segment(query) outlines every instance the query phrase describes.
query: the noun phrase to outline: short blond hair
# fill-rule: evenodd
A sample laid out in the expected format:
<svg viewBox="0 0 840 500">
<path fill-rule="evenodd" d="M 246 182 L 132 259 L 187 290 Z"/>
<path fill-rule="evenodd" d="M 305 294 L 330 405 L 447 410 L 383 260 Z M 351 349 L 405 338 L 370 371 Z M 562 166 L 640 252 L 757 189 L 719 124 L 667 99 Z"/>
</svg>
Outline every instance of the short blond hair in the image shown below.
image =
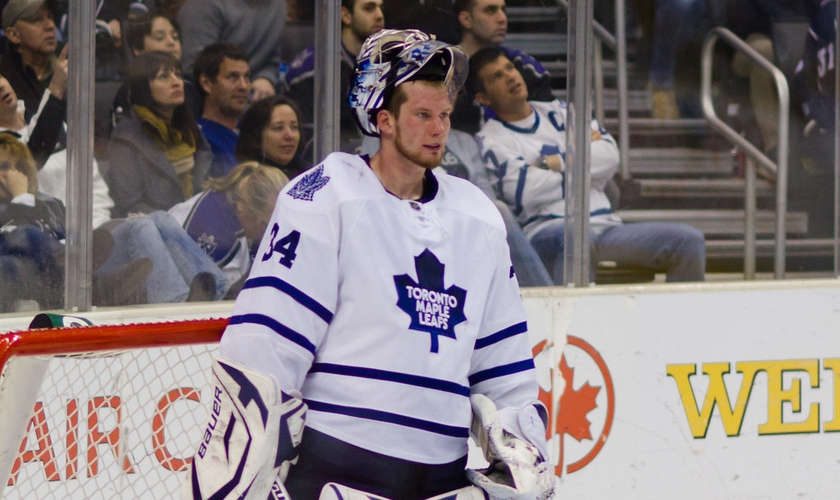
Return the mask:
<svg viewBox="0 0 840 500">
<path fill-rule="evenodd" d="M 289 182 L 288 178 L 280 169 L 268 166 L 255 161 L 248 161 L 238 165 L 223 177 L 209 179 L 205 184 L 205 188 L 225 193 L 231 205 L 236 206 L 258 218 L 261 223 L 267 224 L 271 217 L 279 191 Z"/>
<path fill-rule="evenodd" d="M 36 194 L 38 190 L 38 172 L 37 165 L 28 146 L 12 135 L 8 133 L 0 133 L 0 149 L 8 152 L 14 159 L 14 168 L 26 176 L 28 181 L 28 192 L 31 194 Z"/>
</svg>

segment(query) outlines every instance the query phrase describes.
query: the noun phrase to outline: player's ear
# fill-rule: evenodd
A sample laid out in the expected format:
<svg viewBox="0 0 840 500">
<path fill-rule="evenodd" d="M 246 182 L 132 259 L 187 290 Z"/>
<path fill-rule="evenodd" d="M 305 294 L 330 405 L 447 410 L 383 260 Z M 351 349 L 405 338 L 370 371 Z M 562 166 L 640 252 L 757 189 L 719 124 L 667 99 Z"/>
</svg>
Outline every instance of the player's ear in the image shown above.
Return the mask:
<svg viewBox="0 0 840 500">
<path fill-rule="evenodd" d="M 383 110 L 378 111 L 376 116 L 377 120 L 377 124 L 381 135 L 392 136 L 395 131 L 395 123 L 396 121 L 395 116 L 386 109 L 381 109 Z"/>
</svg>

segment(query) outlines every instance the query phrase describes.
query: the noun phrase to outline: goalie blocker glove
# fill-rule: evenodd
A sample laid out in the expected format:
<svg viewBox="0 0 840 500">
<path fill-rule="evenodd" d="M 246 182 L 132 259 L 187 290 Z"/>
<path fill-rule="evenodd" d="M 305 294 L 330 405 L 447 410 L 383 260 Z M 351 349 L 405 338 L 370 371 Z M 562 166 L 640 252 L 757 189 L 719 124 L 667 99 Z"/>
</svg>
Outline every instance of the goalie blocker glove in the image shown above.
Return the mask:
<svg viewBox="0 0 840 500">
<path fill-rule="evenodd" d="M 545 424 L 542 418 L 546 412 L 540 403 L 528 404 L 519 409 L 514 408 L 497 411 L 495 404 L 483 394 L 473 394 L 470 398 L 473 411 L 472 436 L 480 446 L 490 466 L 482 470 L 467 469 L 467 476 L 471 483 L 485 491 L 491 499 L 508 500 L 548 500 L 554 496 L 555 476 L 550 465 L 546 460 Z"/>
<path fill-rule="evenodd" d="M 271 492 L 273 498 L 282 498 L 285 492 L 282 483 L 292 463 L 297 458 L 297 449 L 303 432 L 306 407 L 297 391 L 283 392 L 278 390 L 272 377 L 227 360 L 215 359 L 212 368 L 214 387 L 208 422 L 191 465 L 189 477 L 180 490 L 183 500 L 211 499 L 266 500 Z"/>
</svg>

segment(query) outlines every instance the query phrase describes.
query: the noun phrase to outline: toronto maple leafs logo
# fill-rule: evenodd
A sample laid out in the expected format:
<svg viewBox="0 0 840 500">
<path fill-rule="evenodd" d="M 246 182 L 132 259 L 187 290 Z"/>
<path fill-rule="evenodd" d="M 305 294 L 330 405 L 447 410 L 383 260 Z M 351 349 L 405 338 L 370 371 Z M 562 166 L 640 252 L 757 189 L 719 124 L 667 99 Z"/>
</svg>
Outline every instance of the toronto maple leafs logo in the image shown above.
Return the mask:
<svg viewBox="0 0 840 500">
<path fill-rule="evenodd" d="M 324 167 L 321 165 L 301 178 L 293 188 L 288 191 L 288 195 L 296 199 L 307 201 L 312 201 L 315 193 L 326 185 L 331 177 L 323 175 Z"/>
<path fill-rule="evenodd" d="M 454 285 L 444 289 L 444 273 L 445 267 L 432 252 L 427 249 L 415 258 L 415 268 L 418 279 L 418 283 L 407 274 L 396 276 L 394 278 L 398 296 L 397 306 L 411 317 L 410 329 L 431 334 L 431 353 L 439 352 L 439 336 L 455 339 L 454 326 L 466 320 L 463 309 L 467 291 Z"/>
</svg>

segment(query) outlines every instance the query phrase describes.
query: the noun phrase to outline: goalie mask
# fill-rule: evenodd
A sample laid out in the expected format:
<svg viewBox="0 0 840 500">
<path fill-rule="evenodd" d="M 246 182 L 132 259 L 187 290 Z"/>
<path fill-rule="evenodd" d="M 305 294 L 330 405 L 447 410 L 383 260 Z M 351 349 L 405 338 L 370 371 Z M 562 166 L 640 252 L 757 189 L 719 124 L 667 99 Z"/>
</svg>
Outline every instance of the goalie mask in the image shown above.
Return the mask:
<svg viewBox="0 0 840 500">
<path fill-rule="evenodd" d="M 468 68 L 468 58 L 460 48 L 441 42 L 418 30 L 381 30 L 368 38 L 364 43 L 357 58 L 354 81 L 348 96 L 348 105 L 355 110 L 354 116 L 359 127 L 368 136 L 379 137 L 379 131 L 376 121 L 376 113 L 387 107 L 395 88 L 402 83 L 418 80 L 441 81 L 446 83 L 450 99 L 454 99 L 466 79 Z"/>
</svg>

